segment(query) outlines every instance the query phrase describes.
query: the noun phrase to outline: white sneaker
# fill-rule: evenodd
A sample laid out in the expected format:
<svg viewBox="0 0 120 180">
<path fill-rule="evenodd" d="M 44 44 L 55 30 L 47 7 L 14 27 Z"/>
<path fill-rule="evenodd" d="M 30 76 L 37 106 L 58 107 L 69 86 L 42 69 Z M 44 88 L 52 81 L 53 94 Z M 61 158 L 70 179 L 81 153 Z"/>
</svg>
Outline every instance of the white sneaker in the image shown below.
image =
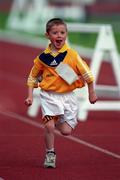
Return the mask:
<svg viewBox="0 0 120 180">
<path fill-rule="evenodd" d="M 55 168 L 56 166 L 56 156 L 55 152 L 47 152 L 45 157 L 44 166 L 46 168 Z"/>
</svg>

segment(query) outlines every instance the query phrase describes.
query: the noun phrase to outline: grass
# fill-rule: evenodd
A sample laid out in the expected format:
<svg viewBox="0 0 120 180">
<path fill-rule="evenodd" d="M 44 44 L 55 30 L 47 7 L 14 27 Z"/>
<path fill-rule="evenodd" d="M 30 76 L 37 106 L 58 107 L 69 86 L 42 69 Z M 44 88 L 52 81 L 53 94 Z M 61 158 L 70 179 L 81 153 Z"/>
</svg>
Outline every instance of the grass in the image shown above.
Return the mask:
<svg viewBox="0 0 120 180">
<path fill-rule="evenodd" d="M 6 23 L 8 16 L 8 15 L 9 14 L 0 12 L 0 29 L 5 29 Z"/>
<path fill-rule="evenodd" d="M 73 43 L 78 45 L 81 44 L 81 45 L 86 47 L 86 46 L 90 48 L 94 48 L 95 42 L 96 42 L 97 34 L 85 33 L 75 32 L 77 33 L 69 33 L 69 41 Z"/>
</svg>

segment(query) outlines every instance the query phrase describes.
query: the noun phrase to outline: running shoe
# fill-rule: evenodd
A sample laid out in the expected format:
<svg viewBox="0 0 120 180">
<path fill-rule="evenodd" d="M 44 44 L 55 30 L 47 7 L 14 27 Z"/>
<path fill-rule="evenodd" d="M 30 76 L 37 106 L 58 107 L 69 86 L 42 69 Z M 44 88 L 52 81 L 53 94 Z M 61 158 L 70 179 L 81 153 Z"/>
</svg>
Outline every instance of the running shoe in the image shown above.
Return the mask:
<svg viewBox="0 0 120 180">
<path fill-rule="evenodd" d="M 45 157 L 44 166 L 46 168 L 55 168 L 56 166 L 56 153 L 52 151 L 48 152 L 47 152 Z"/>
</svg>

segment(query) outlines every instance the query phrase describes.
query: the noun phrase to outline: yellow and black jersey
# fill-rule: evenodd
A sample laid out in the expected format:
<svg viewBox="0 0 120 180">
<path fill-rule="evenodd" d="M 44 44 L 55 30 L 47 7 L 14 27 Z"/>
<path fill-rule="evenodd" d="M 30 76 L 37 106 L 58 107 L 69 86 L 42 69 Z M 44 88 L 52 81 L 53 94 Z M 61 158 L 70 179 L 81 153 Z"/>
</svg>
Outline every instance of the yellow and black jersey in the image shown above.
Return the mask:
<svg viewBox="0 0 120 180">
<path fill-rule="evenodd" d="M 56 53 L 51 52 L 50 45 L 38 56 L 34 59 L 34 64 L 29 75 L 28 80 L 27 82 L 28 86 L 35 87 L 37 87 L 37 85 L 42 89 L 48 91 L 52 91 L 62 93 L 71 91 L 77 88 L 80 88 L 84 86 L 86 84 L 84 83 L 89 83 L 93 82 L 94 79 L 89 67 L 88 66 L 85 61 L 82 60 L 77 52 L 71 48 L 66 44 Z M 79 77 L 79 79 L 74 82 L 70 85 L 63 79 L 59 76 L 55 70 L 55 69 L 61 62 L 69 65 L 76 73 Z M 40 83 L 36 83 L 39 75 L 41 75 L 42 79 Z"/>
</svg>

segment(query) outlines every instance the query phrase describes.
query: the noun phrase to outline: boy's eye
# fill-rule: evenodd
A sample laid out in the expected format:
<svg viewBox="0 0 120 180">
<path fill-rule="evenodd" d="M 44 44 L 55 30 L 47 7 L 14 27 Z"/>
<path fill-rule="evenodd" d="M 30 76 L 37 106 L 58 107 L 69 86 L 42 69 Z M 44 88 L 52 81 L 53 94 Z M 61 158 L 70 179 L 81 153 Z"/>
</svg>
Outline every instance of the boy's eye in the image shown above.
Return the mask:
<svg viewBox="0 0 120 180">
<path fill-rule="evenodd" d="M 53 32 L 53 34 L 57 34 L 57 32 Z"/>
<path fill-rule="evenodd" d="M 55 31 L 51 32 L 51 34 L 56 35 L 57 33 L 58 32 Z"/>
<path fill-rule="evenodd" d="M 61 34 L 65 34 L 65 31 L 60 31 L 62 32 L 53 32 L 51 33 L 55 35 L 59 33 Z"/>
</svg>

